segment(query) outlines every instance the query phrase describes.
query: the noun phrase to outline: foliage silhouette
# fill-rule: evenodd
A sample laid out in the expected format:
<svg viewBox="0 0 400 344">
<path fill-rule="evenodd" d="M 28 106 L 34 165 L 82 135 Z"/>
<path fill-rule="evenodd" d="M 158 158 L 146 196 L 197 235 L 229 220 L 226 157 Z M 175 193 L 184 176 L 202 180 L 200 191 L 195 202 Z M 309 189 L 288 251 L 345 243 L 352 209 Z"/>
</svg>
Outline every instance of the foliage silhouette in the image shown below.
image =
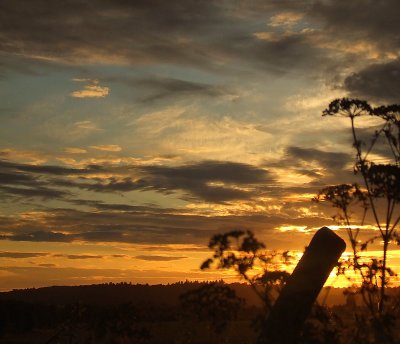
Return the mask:
<svg viewBox="0 0 400 344">
<path fill-rule="evenodd" d="M 189 315 L 194 313 L 199 321 L 207 321 L 214 332 L 218 334 L 225 330 L 227 326 L 232 320 L 236 319 L 239 311 L 244 304 L 244 299 L 238 297 L 235 291 L 222 283 L 213 282 L 203 285 L 196 289 L 187 291 L 181 295 L 181 301 L 183 309 L 187 311 Z"/>
<path fill-rule="evenodd" d="M 201 344 L 206 343 L 222 343 L 239 344 L 255 342 L 264 317 L 261 301 L 248 284 L 244 283 L 223 284 L 236 292 L 236 296 L 246 299 L 235 316 L 220 333 L 216 333 L 208 320 L 200 321 L 196 313 L 189 308 L 183 308 L 178 296 L 206 285 L 206 282 L 190 282 L 186 281 L 167 285 L 141 285 L 113 283 L 88 286 L 42 288 L 10 291 L 0 293 L 0 343 L 20 343 L 43 344 L 56 334 L 60 334 L 52 342 L 67 343 L 72 340 L 78 343 L 150 343 L 154 344 L 181 343 Z M 362 317 L 362 309 L 353 302 L 346 304 L 342 289 L 330 288 L 327 306 L 315 306 L 303 330 L 299 343 L 305 344 L 316 343 L 368 343 L 366 327 L 368 323 L 355 327 L 354 310 Z M 119 334 L 121 315 L 126 323 L 136 331 L 135 337 L 129 337 L 128 331 L 123 330 Z M 399 289 L 389 288 L 387 292 L 392 295 L 391 299 L 399 304 L 400 298 L 395 296 Z M 400 325 L 399 306 L 396 313 L 392 313 L 396 322 L 396 327 Z M 318 299 L 324 304 L 323 295 Z M 354 294 L 350 294 L 349 300 L 354 298 Z M 261 321 L 254 325 L 254 319 Z M 146 339 L 146 333 L 151 335 Z M 94 297 L 87 298 L 88 294 Z"/>
<path fill-rule="evenodd" d="M 361 279 L 361 285 L 354 292 L 361 295 L 363 301 L 369 312 L 369 316 L 357 315 L 359 324 L 365 329 L 359 332 L 359 338 L 364 343 L 371 342 L 390 343 L 394 342 L 393 326 L 393 303 L 389 298 L 386 291 L 395 273 L 388 265 L 388 251 L 391 243 L 399 243 L 398 229 L 400 218 L 399 210 L 400 196 L 400 105 L 396 105 L 373 107 L 364 100 L 343 98 L 334 100 L 323 112 L 323 116 L 339 116 L 349 118 L 353 144 L 355 152 L 354 172 L 360 183 L 332 185 L 322 189 L 314 199 L 318 202 L 328 202 L 339 211 L 333 217 L 338 223 L 346 228 L 352 251 L 352 257 L 342 262 L 339 272 L 345 274 L 348 269 L 352 269 Z M 377 241 L 382 241 L 382 257 L 374 257 L 367 260 L 362 258 L 361 252 L 367 250 L 368 246 Z M 361 231 L 365 232 L 363 226 L 367 224 L 367 216 L 372 213 L 372 222 L 377 229 L 378 235 L 373 230 L 366 240 L 361 241 Z M 362 128 L 363 122 L 371 119 L 376 121 L 374 129 L 368 140 L 364 138 L 366 130 Z M 354 214 L 353 208 L 358 206 L 361 210 L 359 225 L 355 225 L 353 220 Z M 388 155 L 383 157 L 383 164 L 376 160 L 382 150 Z M 370 333 L 364 330 L 369 329 Z"/>
<path fill-rule="evenodd" d="M 270 313 L 277 297 L 288 280 L 290 273 L 281 269 L 292 262 L 293 258 L 288 251 L 282 252 L 271 251 L 267 250 L 265 245 L 258 240 L 251 231 L 244 231 L 236 230 L 221 234 L 214 235 L 211 239 L 208 246 L 213 252 L 212 258 L 205 260 L 201 266 L 202 269 L 216 268 L 225 270 L 229 269 L 234 271 L 247 282 L 262 302 L 264 308 L 254 320 L 254 328 L 258 333 L 257 343 L 270 343 L 271 327 L 266 328 Z M 297 339 L 296 343 L 340 343 L 339 335 L 335 332 L 339 326 L 339 320 L 324 306 L 315 304 L 300 334 L 296 334 Z M 276 325 L 278 330 L 272 332 L 279 337 L 273 339 L 272 343 L 280 343 L 280 337 L 285 338 L 287 336 L 280 336 L 278 331 L 285 331 L 286 327 L 292 325 L 285 322 Z M 325 249 L 319 246 L 317 255 Z"/>
<path fill-rule="evenodd" d="M 400 237 L 398 233 L 400 192 L 400 105 L 382 106 L 374 108 L 364 100 L 342 98 L 331 102 L 323 112 L 323 116 L 342 116 L 350 119 L 352 139 L 355 152 L 354 173 L 358 179 L 357 183 L 332 185 L 322 189 L 313 200 L 319 202 L 328 202 L 339 211 L 333 217 L 338 223 L 346 228 L 352 251 L 351 257 L 339 263 L 338 273 L 348 276 L 347 272 L 350 268 L 362 278 L 358 289 L 348 290 L 348 295 L 359 293 L 368 311 L 367 315 L 363 310 L 355 314 L 357 330 L 350 334 L 345 340 L 356 343 L 395 343 L 397 339 L 394 329 L 396 325 L 394 315 L 399 313 L 399 303 L 389 299 L 387 289 L 395 273 L 388 265 L 388 251 L 390 243 L 400 243 Z M 276 260 L 287 262 L 288 252 L 280 253 L 267 251 L 265 245 L 256 239 L 252 232 L 236 230 L 223 234 L 218 234 L 212 237 L 208 246 L 215 253 L 201 265 L 202 269 L 214 268 L 234 270 L 241 278 L 248 282 L 264 304 L 266 313 L 270 311 L 277 294 L 284 284 L 289 274 L 277 268 Z M 301 342 L 340 342 L 344 339 L 331 334 L 335 331 L 329 325 L 334 317 L 330 316 L 321 317 L 321 307 L 318 314 L 322 321 L 318 326 L 310 322 L 304 327 Z M 366 130 L 361 130 L 357 123 L 367 118 L 380 121 L 368 141 L 364 138 Z M 382 257 L 364 258 L 362 253 L 372 244 L 382 240 Z M 372 223 L 369 217 L 371 213 L 377 231 L 372 231 L 364 242 L 360 239 L 365 233 L 364 225 Z M 381 161 L 374 160 L 375 151 L 382 150 L 386 148 L 391 157 Z M 354 207 L 360 207 L 360 226 L 353 225 Z M 320 331 L 309 331 L 314 328 L 320 328 Z M 335 325 L 338 330 L 340 320 Z"/>
<path fill-rule="evenodd" d="M 248 282 L 254 291 L 261 299 L 268 312 L 271 308 L 275 298 L 280 289 L 285 283 L 290 274 L 286 271 L 279 268 L 290 263 L 292 258 L 288 251 L 282 252 L 268 251 L 263 243 L 258 240 L 251 231 L 234 230 L 223 234 L 216 234 L 210 240 L 208 247 L 215 252 L 213 256 L 202 263 L 201 268 L 203 270 L 211 268 L 222 269 L 232 269 L 243 279 Z"/>
</svg>

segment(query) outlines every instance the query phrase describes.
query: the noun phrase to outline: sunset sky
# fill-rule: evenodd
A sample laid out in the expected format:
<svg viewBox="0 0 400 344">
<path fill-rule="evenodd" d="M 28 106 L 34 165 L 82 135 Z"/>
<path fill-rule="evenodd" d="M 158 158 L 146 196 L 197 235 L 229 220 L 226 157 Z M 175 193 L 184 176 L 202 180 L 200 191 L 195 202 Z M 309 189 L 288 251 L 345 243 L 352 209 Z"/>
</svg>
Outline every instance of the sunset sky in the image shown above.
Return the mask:
<svg viewBox="0 0 400 344">
<path fill-rule="evenodd" d="M 285 1 L 168 1 L 0 0 L 0 7 L 0 248 L 0 289 L 129 281 L 136 283 L 168 283 L 180 280 L 211 279 L 230 276 L 221 272 L 200 272 L 199 265 L 211 254 L 206 245 L 213 234 L 235 229 L 250 229 L 271 249 L 303 250 L 317 228 L 334 225 L 331 216 L 335 210 L 311 202 L 311 198 L 325 185 L 351 181 L 353 154 L 348 123 L 342 119 L 321 117 L 322 111 L 334 98 L 357 97 L 375 104 L 400 103 L 400 2 L 363 0 Z"/>
</svg>

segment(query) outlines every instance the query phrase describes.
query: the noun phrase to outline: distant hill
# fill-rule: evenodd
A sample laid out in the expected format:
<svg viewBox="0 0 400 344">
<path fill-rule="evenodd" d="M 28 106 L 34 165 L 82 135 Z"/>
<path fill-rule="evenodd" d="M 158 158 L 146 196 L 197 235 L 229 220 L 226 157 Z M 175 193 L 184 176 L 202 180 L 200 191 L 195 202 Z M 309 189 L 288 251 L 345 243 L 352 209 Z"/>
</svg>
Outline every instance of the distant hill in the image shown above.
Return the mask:
<svg viewBox="0 0 400 344">
<path fill-rule="evenodd" d="M 205 282 L 182 282 L 173 284 L 161 285 L 136 284 L 124 283 L 115 283 L 93 285 L 71 286 L 56 286 L 39 288 L 23 289 L 0 293 L 0 301 L 11 300 L 15 300 L 33 303 L 40 303 L 52 305 L 59 305 L 76 303 L 105 305 L 118 304 L 130 302 L 139 305 L 176 306 L 179 302 L 179 297 L 182 293 L 199 287 Z M 258 297 L 248 285 L 243 283 L 234 283 L 228 285 L 235 290 L 237 295 L 245 299 L 248 306 L 262 306 Z M 320 303 L 326 296 L 326 304 L 330 306 L 346 303 L 346 299 L 343 293 L 344 289 L 338 288 L 324 288 L 319 298 Z"/>
<path fill-rule="evenodd" d="M 15 290 L 0 293 L 0 300 L 15 300 L 33 303 L 58 304 L 70 304 L 78 302 L 86 304 L 97 304 L 101 305 L 114 304 L 118 304 L 130 302 L 134 304 L 143 305 L 173 306 L 179 304 L 179 296 L 185 292 L 197 288 L 206 283 L 196 282 L 186 282 L 163 285 L 134 284 L 126 283 L 115 283 L 92 285 L 70 286 L 57 286 Z M 239 296 L 244 298 L 252 305 L 258 304 L 257 296 L 253 295 L 253 291 L 245 284 L 236 283 L 229 285 L 236 291 Z"/>
</svg>

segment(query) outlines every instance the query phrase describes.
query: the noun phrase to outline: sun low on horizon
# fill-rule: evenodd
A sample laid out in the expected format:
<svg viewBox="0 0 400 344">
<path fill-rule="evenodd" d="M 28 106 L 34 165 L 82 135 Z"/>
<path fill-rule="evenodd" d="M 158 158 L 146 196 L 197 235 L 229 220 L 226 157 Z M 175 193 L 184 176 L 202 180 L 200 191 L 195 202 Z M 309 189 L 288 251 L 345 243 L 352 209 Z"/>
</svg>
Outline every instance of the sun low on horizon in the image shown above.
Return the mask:
<svg viewBox="0 0 400 344">
<path fill-rule="evenodd" d="M 69 0 L 61 2 L 44 1 L 4 0 L 0 6 L 0 291 L 57 285 L 77 285 L 126 281 L 134 283 L 164 284 L 188 280 L 238 280 L 234 272 L 200 270 L 201 263 L 213 254 L 207 246 L 212 235 L 238 229 L 251 231 L 271 250 L 289 250 L 299 257 L 317 230 L 326 225 L 347 241 L 346 230 L 332 220 L 335 209 L 311 201 L 324 186 L 354 181 L 354 155 L 349 124 L 344 118 L 322 117 L 322 112 L 333 99 L 345 97 L 364 99 L 375 105 L 399 103 L 400 78 L 398 2 L 328 1 L 95 1 Z M 389 254 L 394 270 L 400 271 L 400 252 L 394 244 Z M 332 272 L 328 285 L 343 286 L 348 282 L 339 280 Z M 379 253 L 380 243 L 376 242 L 365 255 Z M 385 158 L 385 152 L 377 152 L 377 162 Z M 376 230 L 366 223 L 365 229 Z"/>
</svg>

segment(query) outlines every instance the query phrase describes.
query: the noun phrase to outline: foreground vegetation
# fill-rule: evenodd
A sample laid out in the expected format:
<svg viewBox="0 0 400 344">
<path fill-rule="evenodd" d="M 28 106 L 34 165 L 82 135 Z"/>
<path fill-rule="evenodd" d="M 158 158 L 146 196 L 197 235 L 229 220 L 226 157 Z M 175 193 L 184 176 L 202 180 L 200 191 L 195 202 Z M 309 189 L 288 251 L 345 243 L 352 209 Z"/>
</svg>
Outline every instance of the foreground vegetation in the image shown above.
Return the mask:
<svg viewBox="0 0 400 344">
<path fill-rule="evenodd" d="M 348 242 L 351 250 L 351 256 L 338 262 L 338 273 L 348 277 L 352 287 L 346 292 L 353 298 L 359 297 L 362 301 L 362 309 L 352 309 L 353 321 L 347 317 L 347 326 L 352 331 L 346 331 L 341 328 L 340 320 L 335 322 L 330 313 L 316 304 L 307 324 L 303 325 L 302 335 L 295 335 L 299 342 L 310 343 L 317 339 L 308 330 L 309 325 L 318 328 L 317 336 L 320 343 L 342 343 L 341 333 L 346 333 L 345 343 L 397 343 L 399 330 L 397 322 L 400 311 L 399 300 L 388 293 L 388 288 L 397 276 L 395 271 L 390 267 L 389 254 L 389 246 L 400 244 L 400 235 L 398 230 L 400 219 L 400 105 L 385 105 L 374 107 L 364 100 L 343 98 L 332 101 L 323 112 L 323 116 L 343 117 L 349 120 L 352 145 L 355 157 L 353 162 L 354 182 L 327 186 L 321 190 L 313 200 L 319 203 L 329 203 L 338 211 L 332 217 L 341 227 L 346 229 Z M 214 255 L 202 264 L 201 269 L 213 268 L 222 270 L 227 269 L 234 270 L 241 278 L 249 283 L 264 305 L 263 326 L 267 324 L 276 296 L 288 281 L 289 275 L 284 267 L 291 259 L 289 252 L 276 252 L 268 250 L 265 244 L 257 240 L 251 231 L 237 230 L 213 236 L 208 244 Z M 367 250 L 373 244 L 382 253 L 370 258 L 363 258 L 362 252 Z M 267 332 L 258 337 L 258 343 L 272 343 Z M 291 324 L 281 324 L 282 330 Z"/>
<path fill-rule="evenodd" d="M 255 343 L 259 332 L 260 319 L 264 310 L 262 305 L 247 284 L 237 284 L 185 282 L 168 285 L 133 285 L 126 283 L 73 287 L 53 287 L 36 289 L 20 290 L 0 294 L 0 343 L 6 343 L 168 343 Z M 344 289 L 325 289 L 320 297 L 321 302 L 329 291 L 327 300 L 336 302 L 315 308 L 304 329 L 304 343 L 350 343 L 349 339 L 361 334 L 355 332 L 357 320 L 353 314 L 366 314 L 367 311 L 360 300 L 343 294 Z M 393 299 L 399 294 L 399 289 L 389 289 Z M 396 319 L 395 325 L 398 330 L 400 325 Z"/>
</svg>

